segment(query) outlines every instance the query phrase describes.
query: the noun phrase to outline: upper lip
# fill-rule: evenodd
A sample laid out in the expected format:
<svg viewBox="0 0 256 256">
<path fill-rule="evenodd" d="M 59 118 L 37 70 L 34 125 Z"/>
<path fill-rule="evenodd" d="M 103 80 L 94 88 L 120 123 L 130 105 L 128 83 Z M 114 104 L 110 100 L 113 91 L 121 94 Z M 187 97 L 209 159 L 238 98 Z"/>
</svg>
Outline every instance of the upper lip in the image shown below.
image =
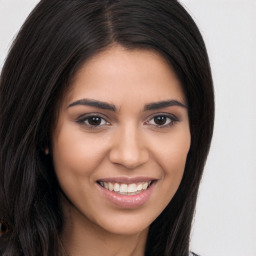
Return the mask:
<svg viewBox="0 0 256 256">
<path fill-rule="evenodd" d="M 137 177 L 125 177 L 119 176 L 121 177 L 110 177 L 97 180 L 97 182 L 105 182 L 118 183 L 129 184 L 142 182 L 146 182 L 158 180 L 156 178 L 148 177 L 139 176 Z"/>
</svg>

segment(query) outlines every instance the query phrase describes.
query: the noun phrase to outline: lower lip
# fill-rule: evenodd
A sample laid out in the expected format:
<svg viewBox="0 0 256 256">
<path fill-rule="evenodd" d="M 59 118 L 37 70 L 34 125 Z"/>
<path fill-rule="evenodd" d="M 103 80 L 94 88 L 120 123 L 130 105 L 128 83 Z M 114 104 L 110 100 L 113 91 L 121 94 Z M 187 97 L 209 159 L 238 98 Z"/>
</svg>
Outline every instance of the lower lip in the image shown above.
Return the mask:
<svg viewBox="0 0 256 256">
<path fill-rule="evenodd" d="M 102 185 L 97 184 L 99 188 L 102 192 L 105 198 L 106 198 L 112 203 L 117 206 L 121 208 L 134 208 L 138 207 L 142 205 L 148 201 L 154 189 L 155 185 L 156 182 L 153 182 L 149 188 L 143 191 L 138 194 L 134 195 L 122 195 L 112 191 L 110 191 L 101 186 Z"/>
</svg>

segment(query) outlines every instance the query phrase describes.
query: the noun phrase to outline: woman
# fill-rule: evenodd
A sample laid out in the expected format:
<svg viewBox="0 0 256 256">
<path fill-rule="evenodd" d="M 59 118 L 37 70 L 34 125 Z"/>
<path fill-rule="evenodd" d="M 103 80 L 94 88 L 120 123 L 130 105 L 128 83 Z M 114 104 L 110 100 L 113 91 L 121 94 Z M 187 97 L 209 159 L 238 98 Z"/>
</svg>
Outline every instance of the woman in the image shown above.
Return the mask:
<svg viewBox="0 0 256 256">
<path fill-rule="evenodd" d="M 199 185 L 212 137 L 214 109 L 212 78 L 205 46 L 199 31 L 190 16 L 177 1 L 122 0 L 118 1 L 54 0 L 42 0 L 30 15 L 15 40 L 2 71 L 0 89 L 0 152 L 1 194 L 0 217 L 2 225 L 1 248 L 3 255 L 132 255 L 137 256 L 150 255 L 189 256 L 189 243 L 191 227 Z"/>
</svg>

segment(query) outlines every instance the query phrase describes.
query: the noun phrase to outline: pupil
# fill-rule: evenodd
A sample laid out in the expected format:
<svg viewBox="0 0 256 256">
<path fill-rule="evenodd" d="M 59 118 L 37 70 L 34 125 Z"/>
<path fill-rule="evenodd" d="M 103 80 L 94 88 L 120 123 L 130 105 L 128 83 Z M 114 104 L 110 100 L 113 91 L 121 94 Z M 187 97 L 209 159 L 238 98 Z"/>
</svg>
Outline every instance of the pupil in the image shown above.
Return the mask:
<svg viewBox="0 0 256 256">
<path fill-rule="evenodd" d="M 158 116 L 154 118 L 154 122 L 158 125 L 164 125 L 166 122 L 166 117 L 164 116 Z"/>
<path fill-rule="evenodd" d="M 100 125 L 101 121 L 101 118 L 99 117 L 91 117 L 88 119 L 88 123 L 91 125 L 95 125 L 93 126 L 97 125 Z"/>
</svg>

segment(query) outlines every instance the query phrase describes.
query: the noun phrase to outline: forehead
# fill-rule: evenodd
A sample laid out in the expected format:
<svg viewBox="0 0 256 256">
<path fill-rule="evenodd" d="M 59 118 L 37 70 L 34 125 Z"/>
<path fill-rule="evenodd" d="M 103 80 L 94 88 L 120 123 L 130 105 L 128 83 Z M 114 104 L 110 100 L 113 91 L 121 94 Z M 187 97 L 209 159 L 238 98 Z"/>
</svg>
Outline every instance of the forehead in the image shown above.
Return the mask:
<svg viewBox="0 0 256 256">
<path fill-rule="evenodd" d="M 140 99 L 144 101 L 159 101 L 164 100 L 167 98 L 173 97 L 185 103 L 185 98 L 181 84 L 170 64 L 159 54 L 154 51 L 145 49 L 127 49 L 120 46 L 113 46 L 94 56 L 85 62 L 75 75 L 70 85 L 70 89 L 65 98 L 68 101 L 75 100 L 84 97 L 90 97 L 106 101 L 106 100 L 119 102 L 121 104 L 123 100 L 131 98 Z"/>
</svg>

